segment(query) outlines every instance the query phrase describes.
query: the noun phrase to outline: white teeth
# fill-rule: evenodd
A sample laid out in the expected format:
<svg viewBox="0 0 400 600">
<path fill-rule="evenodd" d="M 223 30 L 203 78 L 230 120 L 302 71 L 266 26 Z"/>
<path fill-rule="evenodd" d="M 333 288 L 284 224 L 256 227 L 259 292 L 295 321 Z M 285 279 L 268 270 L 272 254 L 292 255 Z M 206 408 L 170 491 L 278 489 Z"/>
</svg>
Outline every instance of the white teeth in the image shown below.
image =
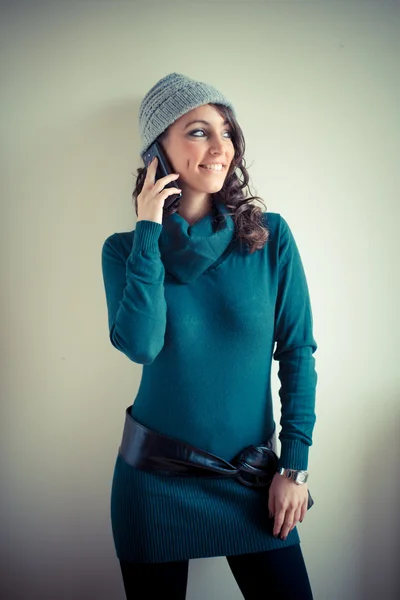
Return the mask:
<svg viewBox="0 0 400 600">
<path fill-rule="evenodd" d="M 220 164 L 218 165 L 200 165 L 204 168 L 205 168 L 218 171 L 222 171 L 223 167 L 224 166 Z"/>
</svg>

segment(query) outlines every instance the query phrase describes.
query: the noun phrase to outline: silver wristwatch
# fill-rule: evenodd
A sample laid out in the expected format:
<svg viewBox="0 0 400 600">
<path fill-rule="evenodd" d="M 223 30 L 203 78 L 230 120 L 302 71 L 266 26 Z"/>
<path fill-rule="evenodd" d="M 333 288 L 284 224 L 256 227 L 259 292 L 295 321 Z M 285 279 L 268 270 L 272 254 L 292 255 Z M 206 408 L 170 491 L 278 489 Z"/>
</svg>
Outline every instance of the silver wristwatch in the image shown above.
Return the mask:
<svg viewBox="0 0 400 600">
<path fill-rule="evenodd" d="M 307 481 L 308 477 L 308 472 L 304 470 L 296 470 L 292 469 L 280 468 L 277 472 L 281 475 L 293 480 L 296 484 L 300 485 L 305 483 Z"/>
</svg>

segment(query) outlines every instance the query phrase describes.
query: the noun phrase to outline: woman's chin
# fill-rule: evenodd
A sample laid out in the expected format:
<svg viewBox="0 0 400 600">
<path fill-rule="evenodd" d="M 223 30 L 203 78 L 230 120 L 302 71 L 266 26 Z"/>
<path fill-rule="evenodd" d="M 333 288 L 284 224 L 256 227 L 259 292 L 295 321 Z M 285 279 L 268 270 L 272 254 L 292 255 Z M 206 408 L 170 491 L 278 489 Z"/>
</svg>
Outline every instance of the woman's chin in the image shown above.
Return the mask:
<svg viewBox="0 0 400 600">
<path fill-rule="evenodd" d="M 195 188 L 198 191 L 200 191 L 204 193 L 213 194 L 218 192 L 222 189 L 224 182 L 225 181 L 214 181 L 216 182 L 203 183 Z"/>
<path fill-rule="evenodd" d="M 188 182 L 181 182 L 182 194 L 183 198 L 185 196 L 185 192 L 199 193 L 214 194 L 220 191 L 224 184 L 225 178 L 220 178 L 222 179 L 211 181 L 211 180 L 207 182 L 203 180 L 199 182 L 199 180 L 193 181 L 192 185 Z"/>
</svg>

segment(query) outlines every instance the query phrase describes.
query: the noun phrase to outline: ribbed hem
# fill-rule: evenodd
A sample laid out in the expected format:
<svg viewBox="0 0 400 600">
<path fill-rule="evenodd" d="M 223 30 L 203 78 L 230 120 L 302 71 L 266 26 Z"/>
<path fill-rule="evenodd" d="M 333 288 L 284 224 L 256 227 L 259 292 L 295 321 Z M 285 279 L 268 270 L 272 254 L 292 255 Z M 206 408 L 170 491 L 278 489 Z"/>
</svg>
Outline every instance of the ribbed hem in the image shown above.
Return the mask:
<svg viewBox="0 0 400 600">
<path fill-rule="evenodd" d="M 163 226 L 158 222 L 147 220 L 141 220 L 136 223 L 136 225 L 133 243 L 133 249 L 137 252 L 145 252 L 160 253 L 158 242 Z"/>
<path fill-rule="evenodd" d="M 307 470 L 308 462 L 309 446 L 300 440 L 295 440 L 285 439 L 281 441 L 281 451 L 278 463 L 278 468 L 285 468 L 299 470 Z"/>
<path fill-rule="evenodd" d="M 234 555 L 278 549 L 301 543 L 297 527 L 290 532 L 285 540 L 273 536 L 273 520 L 268 517 L 268 498 L 264 491 L 245 487 L 233 479 L 223 478 L 208 479 L 194 476 L 181 477 L 163 476 L 138 470 L 127 464 L 118 455 L 113 478 L 111 501 L 111 521 L 116 554 L 119 559 L 130 562 L 165 562 L 197 558 Z"/>
</svg>

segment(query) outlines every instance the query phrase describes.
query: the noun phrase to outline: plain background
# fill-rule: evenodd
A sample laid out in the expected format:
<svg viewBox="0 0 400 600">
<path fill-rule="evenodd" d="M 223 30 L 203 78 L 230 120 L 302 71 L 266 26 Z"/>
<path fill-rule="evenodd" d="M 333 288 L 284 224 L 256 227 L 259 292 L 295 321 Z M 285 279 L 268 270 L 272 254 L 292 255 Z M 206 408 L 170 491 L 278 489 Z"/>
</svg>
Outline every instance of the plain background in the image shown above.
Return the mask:
<svg viewBox="0 0 400 600">
<path fill-rule="evenodd" d="M 109 234 L 134 229 L 136 218 L 131 200 L 140 147 L 137 119 L 141 98 L 156 81 L 173 70 L 214 85 L 233 101 L 246 139 L 246 158 L 253 192 L 263 198 L 269 211 L 280 212 L 291 226 L 305 266 L 312 301 L 318 377 L 317 418 L 309 462 L 309 488 L 316 502 L 298 529 L 316 600 L 393 599 L 399 597 L 399 382 L 399 208 L 400 6 L 390 1 L 301 1 L 109 2 L 92 0 L 81 2 L 1 2 L 1 262 L 2 266 L 1 519 L 1 595 L 4 600 L 123 600 L 124 593 L 111 535 L 109 504 L 111 480 L 126 408 L 134 399 L 142 369 L 110 345 L 100 258 L 102 243 Z M 240 600 L 241 595 L 224 557 L 191 560 L 187 600 Z M 277 424 L 279 420 L 277 367 L 274 363 L 273 390 Z"/>
</svg>

